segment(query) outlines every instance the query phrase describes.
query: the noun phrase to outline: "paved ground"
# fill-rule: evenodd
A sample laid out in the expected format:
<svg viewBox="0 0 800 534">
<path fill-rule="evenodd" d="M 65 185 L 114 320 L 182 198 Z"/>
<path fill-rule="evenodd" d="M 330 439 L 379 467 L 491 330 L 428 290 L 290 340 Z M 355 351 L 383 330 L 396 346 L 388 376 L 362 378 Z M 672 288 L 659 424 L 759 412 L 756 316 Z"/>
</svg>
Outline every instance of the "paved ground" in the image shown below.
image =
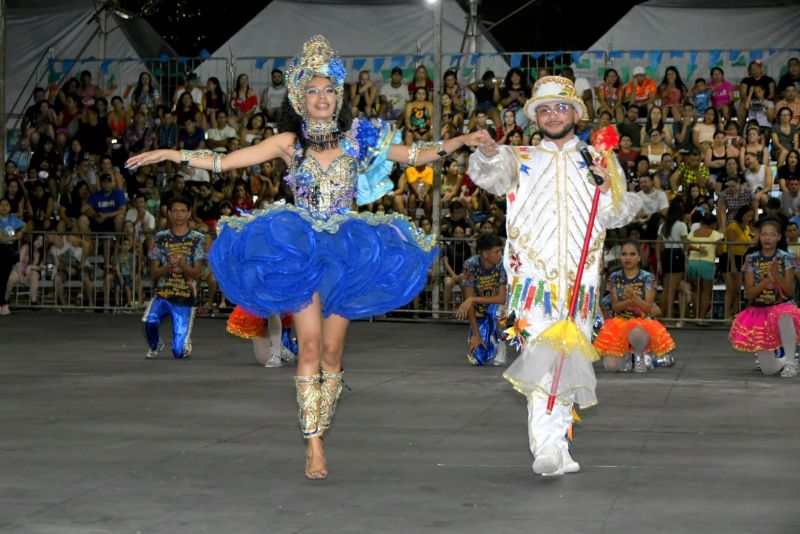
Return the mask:
<svg viewBox="0 0 800 534">
<path fill-rule="evenodd" d="M 731 352 L 722 331 L 677 331 L 678 365 L 642 376 L 598 373 L 600 405 L 584 413 L 574 450 L 583 472 L 556 479 L 538 479 L 532 474 L 526 436 L 524 399 L 500 378 L 501 368 L 470 368 L 464 363 L 465 326 L 360 322 L 352 326 L 346 353 L 346 379 L 353 391 L 346 391 L 327 441 L 330 478 L 319 483 L 304 480 L 302 446 L 296 422 L 291 368 L 265 369 L 256 365 L 249 345 L 224 334 L 221 320 L 197 320 L 192 360 L 146 360 L 139 317 L 37 312 L 0 317 L 0 532 L 48 534 L 87 533 L 479 532 L 674 533 L 792 533 L 800 531 L 799 381 L 765 377 L 753 370 L 752 358 Z"/>
</svg>

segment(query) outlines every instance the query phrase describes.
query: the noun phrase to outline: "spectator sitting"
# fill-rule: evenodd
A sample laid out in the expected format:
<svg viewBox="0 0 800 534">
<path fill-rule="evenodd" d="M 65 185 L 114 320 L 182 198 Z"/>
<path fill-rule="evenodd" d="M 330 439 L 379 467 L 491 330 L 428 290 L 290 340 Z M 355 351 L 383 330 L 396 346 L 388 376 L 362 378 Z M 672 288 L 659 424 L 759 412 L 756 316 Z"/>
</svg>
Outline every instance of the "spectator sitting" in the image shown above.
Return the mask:
<svg viewBox="0 0 800 534">
<path fill-rule="evenodd" d="M 47 231 L 55 229 L 56 223 L 54 208 L 54 199 L 47 191 L 42 181 L 37 181 L 33 183 L 31 194 L 28 199 L 28 206 L 27 211 L 28 217 L 26 221 L 27 225 L 27 231 Z"/>
<path fill-rule="evenodd" d="M 646 116 L 650 109 L 654 106 L 658 91 L 656 83 L 653 79 L 647 77 L 644 67 L 638 66 L 632 70 L 633 77 L 626 87 L 626 103 L 627 107 L 639 107 L 639 116 Z"/>
<path fill-rule="evenodd" d="M 184 129 L 179 132 L 178 137 L 178 146 L 180 150 L 196 150 L 205 148 L 205 134 L 203 129 L 197 126 L 192 118 L 187 118 L 184 123 Z"/>
<path fill-rule="evenodd" d="M 89 204 L 89 199 L 91 192 L 88 184 L 84 181 L 80 181 L 73 188 L 69 195 L 62 198 L 59 209 L 59 219 L 57 227 L 59 232 L 70 232 L 84 234 L 90 233 L 90 219 L 91 207 Z"/>
<path fill-rule="evenodd" d="M 454 117 L 460 116 L 462 124 L 466 112 L 465 91 L 464 87 L 458 83 L 457 74 L 455 70 L 447 70 L 443 76 L 443 83 L 442 96 L 446 95 L 450 98 Z"/>
<path fill-rule="evenodd" d="M 255 92 L 249 85 L 249 77 L 245 74 L 241 74 L 237 77 L 236 86 L 231 93 L 230 102 L 232 117 L 235 113 L 236 124 L 241 124 L 248 119 L 255 111 L 258 105 L 258 98 Z"/>
<path fill-rule="evenodd" d="M 781 209 L 783 214 L 790 218 L 800 215 L 800 176 L 795 176 L 787 180 L 787 191 L 781 192 Z"/>
<path fill-rule="evenodd" d="M 796 91 L 800 91 L 800 59 L 793 57 L 787 61 L 787 71 L 779 80 L 776 88 L 776 92 L 778 97 L 786 98 L 786 89 L 789 87 L 795 87 Z M 800 113 L 795 113 L 796 118 Z"/>
<path fill-rule="evenodd" d="M 86 120 L 79 125 L 76 137 L 80 142 L 85 151 L 92 156 L 95 162 L 99 162 L 100 155 L 110 154 L 112 133 L 107 124 L 99 122 L 99 115 L 98 110 L 94 105 L 86 110 Z"/>
<path fill-rule="evenodd" d="M 795 126 L 800 126 L 800 99 L 798 96 L 799 89 L 794 85 L 788 85 L 783 92 L 784 98 L 780 100 L 775 104 L 775 108 L 779 110 L 785 107 L 790 109 L 792 113 L 791 124 Z"/>
<path fill-rule="evenodd" d="M 350 85 L 350 98 L 353 117 L 361 117 L 359 116 L 372 117 L 375 113 L 375 105 L 377 98 L 377 89 L 370 79 L 370 74 L 368 70 L 363 70 L 359 72 L 357 83 Z"/>
<path fill-rule="evenodd" d="M 444 244 L 444 250 L 443 259 L 445 272 L 444 289 L 444 310 L 451 310 L 453 288 L 461 283 L 463 279 L 463 266 L 465 261 L 470 255 L 469 245 L 465 238 L 465 230 L 460 226 L 453 227 L 452 240 Z M 423 222 L 428 220 L 423 218 Z"/>
<path fill-rule="evenodd" d="M 503 123 L 497 130 L 495 138 L 498 144 L 510 144 L 509 139 L 512 133 L 518 132 L 522 136 L 522 128 L 517 125 L 515 118 L 515 111 L 508 109 L 504 109 L 502 115 L 503 119 Z"/>
<path fill-rule="evenodd" d="M 61 234 L 51 234 L 47 236 L 49 248 L 49 260 L 54 266 L 53 283 L 60 303 L 65 306 L 73 303 L 67 296 L 64 283 L 68 281 L 80 280 L 83 287 L 89 308 L 94 306 L 94 285 L 89 276 L 91 270 L 85 266 L 85 259 L 91 252 L 92 248 L 90 240 L 80 236 Z"/>
<path fill-rule="evenodd" d="M 197 77 L 196 73 L 190 72 L 185 76 L 185 85 L 177 87 L 173 96 L 173 102 L 182 102 L 183 93 L 189 94 L 192 100 L 196 104 L 203 102 L 203 93 L 201 89 L 196 86 L 197 81 Z"/>
<path fill-rule="evenodd" d="M 426 98 L 431 99 L 434 88 L 433 81 L 429 78 L 427 69 L 424 65 L 420 65 L 416 68 L 414 80 L 407 85 L 409 99 L 413 99 L 416 94 L 418 89 L 423 88 L 426 90 Z"/>
<path fill-rule="evenodd" d="M 45 236 L 40 234 L 33 237 L 33 244 L 32 249 L 27 242 L 20 245 L 19 257 L 19 261 L 11 272 L 8 278 L 8 282 L 5 293 L 5 302 L 8 303 L 12 290 L 17 283 L 29 284 L 30 306 L 38 306 L 39 286 L 41 278 L 41 273 L 45 263 L 46 253 L 44 246 Z"/>
<path fill-rule="evenodd" d="M 475 112 L 474 118 L 470 120 L 469 127 L 471 129 L 475 127 L 475 119 L 479 110 L 485 112 L 494 125 L 500 125 L 500 118 L 497 104 L 500 100 L 500 81 L 491 70 L 487 70 L 483 75 L 480 82 L 473 82 L 468 85 L 469 89 L 475 94 L 476 102 Z"/>
<path fill-rule="evenodd" d="M 90 227 L 93 232 L 121 232 L 126 211 L 127 205 L 124 192 L 114 188 L 113 179 L 109 174 L 102 174 L 100 177 L 100 190 L 92 194 L 89 198 L 89 205 L 91 209 L 89 213 L 90 219 Z"/>
<path fill-rule="evenodd" d="M 287 93 L 287 87 L 285 83 L 283 71 L 279 69 L 273 69 L 271 72 L 271 85 L 264 89 L 262 93 L 260 106 L 262 111 L 269 121 L 277 121 L 280 110 Z"/>
<path fill-rule="evenodd" d="M 226 97 L 221 88 L 219 80 L 215 77 L 209 77 L 206 83 L 206 90 L 203 94 L 201 102 L 201 108 L 204 113 L 207 124 L 213 124 L 217 111 L 223 111 L 227 109 Z"/>
<path fill-rule="evenodd" d="M 475 112 L 474 125 L 470 131 L 473 132 L 481 130 L 486 130 L 492 138 L 496 138 L 496 132 L 495 128 L 488 123 L 488 116 L 486 110 L 479 109 Z"/>
<path fill-rule="evenodd" d="M 245 182 L 243 181 L 238 181 L 234 188 L 234 193 L 231 199 L 231 203 L 234 213 L 239 216 L 243 215 L 247 212 L 253 210 L 255 206 L 251 195 Z"/>
<path fill-rule="evenodd" d="M 756 156 L 746 152 L 745 159 L 744 176 L 751 189 L 755 192 L 756 205 L 764 205 L 767 201 L 769 193 L 771 193 L 773 184 L 773 177 L 771 167 L 767 164 L 761 164 Z"/>
<path fill-rule="evenodd" d="M 661 97 L 661 107 L 664 118 L 672 117 L 677 120 L 680 116 L 680 108 L 687 96 L 688 89 L 682 80 L 678 71 L 674 66 L 667 67 L 661 83 L 659 86 L 659 90 Z"/>
<path fill-rule="evenodd" d="M 134 256 L 134 244 L 132 238 L 125 235 L 122 239 L 122 243 L 120 251 L 115 254 L 109 267 L 107 272 L 104 290 L 106 297 L 105 306 L 108 308 L 110 304 L 109 294 L 112 287 L 114 289 L 115 297 L 115 306 L 120 309 L 123 305 L 122 297 L 121 293 L 124 288 L 126 300 L 125 301 L 129 306 L 133 301 L 133 285 L 134 265 L 135 261 Z"/>
<path fill-rule="evenodd" d="M 752 120 L 757 122 L 760 128 L 765 129 L 771 128 L 771 124 L 775 117 L 775 106 L 773 102 L 766 97 L 764 88 L 760 85 L 752 85 L 743 98 L 742 101 L 746 115 L 746 120 L 750 121 Z"/>
<path fill-rule="evenodd" d="M 620 138 L 619 147 L 617 154 L 617 158 L 623 169 L 627 173 L 632 170 L 634 170 L 634 164 L 640 155 L 639 151 L 632 146 L 631 137 L 627 134 L 621 134 Z"/>
<path fill-rule="evenodd" d="M 788 152 L 784 165 L 778 168 L 777 175 L 782 192 L 788 190 L 787 184 L 789 179 L 800 179 L 800 151 L 793 149 Z"/>
<path fill-rule="evenodd" d="M 631 143 L 631 147 L 637 150 L 642 147 L 643 137 L 642 127 L 638 124 L 639 110 L 638 106 L 631 106 L 626 110 L 625 117 L 622 123 L 618 123 L 616 127 L 621 137 L 628 136 Z"/>
<path fill-rule="evenodd" d="M 156 219 L 147 209 L 146 200 L 144 196 L 136 196 L 132 203 L 134 206 L 126 211 L 125 220 L 133 223 L 134 229 L 134 233 L 137 239 L 137 243 L 141 245 L 152 237 L 156 230 Z"/>
<path fill-rule="evenodd" d="M 515 67 L 510 69 L 507 73 L 503 84 L 500 89 L 500 99 L 499 104 L 503 109 L 502 119 L 505 126 L 509 126 L 506 117 L 506 112 L 509 111 L 513 113 L 514 119 L 514 124 L 521 125 L 527 123 L 528 119 L 525 115 L 523 108 L 525 104 L 531 96 L 530 88 L 521 69 Z M 507 139 L 500 144 L 508 144 Z M 510 133 L 507 127 L 505 133 Z"/>
<path fill-rule="evenodd" d="M 608 112 L 612 119 L 615 119 L 617 123 L 622 123 L 624 119 L 624 110 L 623 106 L 624 94 L 624 88 L 615 69 L 611 68 L 605 70 L 602 82 L 595 88 L 595 92 L 598 102 L 598 115 L 604 111 Z"/>
<path fill-rule="evenodd" d="M 657 129 L 661 134 L 661 138 L 667 145 L 671 147 L 673 143 L 673 131 L 671 126 L 665 123 L 663 113 L 660 107 L 654 106 L 649 112 L 645 123 L 640 130 L 640 137 L 642 146 L 649 141 L 648 135 L 653 129 Z"/>
<path fill-rule="evenodd" d="M 387 121 L 396 121 L 402 117 L 408 100 L 408 91 L 402 80 L 402 69 L 399 67 L 394 67 L 391 72 L 391 76 L 390 80 L 382 85 L 379 91 L 380 114 L 383 119 Z"/>
<path fill-rule="evenodd" d="M 654 127 L 648 133 L 648 142 L 641 149 L 640 154 L 647 159 L 649 171 L 654 172 L 660 167 L 661 159 L 664 154 L 671 153 L 670 149 L 662 134 L 662 131 Z M 652 109 L 660 109 L 655 107 Z"/>
<path fill-rule="evenodd" d="M 712 94 L 712 90 L 708 87 L 704 78 L 697 78 L 689 96 L 690 100 L 694 106 L 696 114 L 702 117 L 708 109 L 713 107 L 711 102 Z"/>
<path fill-rule="evenodd" d="M 642 201 L 642 208 L 637 217 L 639 223 L 645 225 L 656 213 L 660 217 L 665 217 L 669 206 L 669 202 L 667 196 L 664 191 L 654 188 L 652 178 L 648 175 L 640 176 L 639 183 L 639 191 L 636 193 Z"/>
<path fill-rule="evenodd" d="M 763 65 L 761 59 L 757 59 L 750 62 L 748 66 L 748 77 L 741 80 L 738 89 L 738 93 L 740 97 L 739 123 L 744 123 L 749 103 L 746 103 L 746 96 L 753 94 L 751 88 L 755 86 L 761 87 L 763 91 L 763 96 L 767 99 L 771 100 L 775 99 L 776 89 L 775 81 L 770 77 L 764 74 Z"/>
<path fill-rule="evenodd" d="M 251 116 L 247 122 L 246 127 L 242 129 L 239 135 L 239 139 L 241 146 L 248 146 L 259 143 L 265 138 L 266 124 L 264 116 L 260 113 L 256 113 Z"/>
<path fill-rule="evenodd" d="M 26 206 L 27 208 L 27 197 L 26 192 L 19 179 L 12 179 L 6 181 L 6 189 L 3 194 L 3 198 L 5 198 L 9 201 L 10 207 L 10 214 L 15 215 L 18 219 L 23 220 Z M 6 172 L 8 177 L 8 164 Z"/>
<path fill-rule="evenodd" d="M 208 130 L 206 142 L 209 148 L 217 152 L 227 153 L 227 143 L 229 139 L 237 137 L 236 131 L 228 123 L 227 114 L 222 110 L 218 110 L 215 117 L 212 121 L 212 127 Z"/>
<path fill-rule="evenodd" d="M 724 78 L 724 71 L 719 67 L 715 67 L 711 69 L 712 80 L 709 85 L 711 92 L 711 104 L 718 112 L 722 118 L 723 122 L 727 124 L 730 123 L 732 112 L 734 108 L 736 87 Z"/>
<path fill-rule="evenodd" d="M 133 122 L 131 126 L 125 133 L 124 142 L 125 149 L 129 156 L 133 156 L 152 149 L 154 140 L 153 131 L 148 127 L 145 114 L 140 109 L 134 113 Z"/>
<path fill-rule="evenodd" d="M 409 145 L 417 141 L 430 141 L 432 138 L 432 129 L 433 105 L 428 99 L 428 91 L 424 87 L 420 87 L 415 90 L 413 100 L 407 103 L 404 115 L 406 131 L 405 138 L 405 142 Z"/>
<path fill-rule="evenodd" d="M 790 150 L 800 148 L 800 136 L 798 133 L 800 129 L 792 123 L 793 113 L 791 109 L 787 107 L 783 107 L 778 109 L 778 120 L 772 127 L 771 139 L 772 141 L 772 159 L 776 161 L 778 166 L 782 166 L 785 162 Z"/>
<path fill-rule="evenodd" d="M 417 213 L 419 208 L 423 210 L 423 216 L 430 218 L 432 210 L 432 198 L 431 191 L 433 186 L 434 172 L 432 167 L 423 164 L 415 167 L 408 167 L 405 172 L 405 177 L 408 188 L 408 205 L 409 215 L 413 218 L 419 218 Z"/>
<path fill-rule="evenodd" d="M 441 225 L 442 229 L 442 235 L 446 237 L 454 237 L 455 227 L 461 227 L 465 232 L 466 236 L 471 228 L 470 222 L 465 218 L 465 208 L 460 200 L 452 200 L 449 205 L 449 215 L 442 217 Z"/>
</svg>

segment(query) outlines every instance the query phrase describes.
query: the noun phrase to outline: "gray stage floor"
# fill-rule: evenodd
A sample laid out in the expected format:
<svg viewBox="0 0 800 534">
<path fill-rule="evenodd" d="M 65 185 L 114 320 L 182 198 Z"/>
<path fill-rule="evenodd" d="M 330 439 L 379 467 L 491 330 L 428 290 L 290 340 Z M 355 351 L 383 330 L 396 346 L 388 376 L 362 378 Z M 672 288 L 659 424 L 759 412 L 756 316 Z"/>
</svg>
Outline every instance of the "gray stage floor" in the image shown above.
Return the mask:
<svg viewBox="0 0 800 534">
<path fill-rule="evenodd" d="M 600 405 L 583 413 L 573 451 L 583 471 L 553 480 L 533 476 L 527 442 L 524 399 L 502 380 L 500 368 L 471 368 L 464 363 L 466 326 L 359 322 L 352 326 L 346 350 L 346 381 L 353 390 L 344 392 L 334 427 L 326 437 L 330 479 L 309 482 L 303 478 L 303 451 L 295 414 L 292 368 L 266 369 L 255 364 L 250 344 L 225 335 L 223 320 L 196 320 L 192 360 L 147 360 L 138 316 L 22 313 L 0 318 L 0 531 L 43 534 L 90 533 L 438 532 L 789 533 L 800 531 L 799 381 L 764 377 L 754 370 L 751 357 L 732 352 L 722 331 L 677 331 L 678 365 L 642 376 L 598 373 Z"/>
</svg>

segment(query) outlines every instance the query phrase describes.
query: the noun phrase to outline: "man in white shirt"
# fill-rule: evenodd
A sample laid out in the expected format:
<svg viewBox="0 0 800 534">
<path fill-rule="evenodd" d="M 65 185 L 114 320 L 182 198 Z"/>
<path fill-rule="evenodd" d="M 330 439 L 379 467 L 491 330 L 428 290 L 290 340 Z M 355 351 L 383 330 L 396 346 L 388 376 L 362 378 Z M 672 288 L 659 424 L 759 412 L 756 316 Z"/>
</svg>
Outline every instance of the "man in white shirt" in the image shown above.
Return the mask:
<svg viewBox="0 0 800 534">
<path fill-rule="evenodd" d="M 781 208 L 783 213 L 789 218 L 800 215 L 800 178 L 793 176 L 787 179 L 787 186 L 788 192 L 781 192 Z"/>
<path fill-rule="evenodd" d="M 269 121 L 276 121 L 284 100 L 287 93 L 287 87 L 284 81 L 283 72 L 279 69 L 273 69 L 271 73 L 271 79 L 272 85 L 267 87 L 262 93 L 261 97 L 260 106 L 262 110 L 266 115 Z"/>
<path fill-rule="evenodd" d="M 189 92 L 192 97 L 193 102 L 199 107 L 202 107 L 203 97 L 202 90 L 196 86 L 197 76 L 195 73 L 187 73 L 186 78 L 185 85 L 176 89 L 173 101 L 174 105 L 177 105 L 181 96 L 185 92 Z"/>
<path fill-rule="evenodd" d="M 219 110 L 216 114 L 216 121 L 215 126 L 207 130 L 206 142 L 207 146 L 216 152 L 227 152 L 227 144 L 229 139 L 238 137 L 235 129 L 228 124 L 228 118 L 225 111 Z"/>
<path fill-rule="evenodd" d="M 379 91 L 380 113 L 381 117 L 385 120 L 394 121 L 403 115 L 408 98 L 408 91 L 402 80 L 402 69 L 399 67 L 394 67 L 391 72 L 391 77 L 390 81 L 382 85 Z"/>
<path fill-rule="evenodd" d="M 139 243 L 143 242 L 147 239 L 152 237 L 156 229 L 156 222 L 154 217 L 146 208 L 146 200 L 144 196 L 136 196 L 133 201 L 133 207 L 128 209 L 125 216 L 125 220 L 133 223 L 134 227 L 134 231 Z"/>
<path fill-rule="evenodd" d="M 639 184 L 640 190 L 635 193 L 642 200 L 642 207 L 637 216 L 638 221 L 643 224 L 647 222 L 654 213 L 659 212 L 662 216 L 666 216 L 669 205 L 668 199 L 664 191 L 654 188 L 652 177 L 648 175 L 639 177 Z"/>
</svg>

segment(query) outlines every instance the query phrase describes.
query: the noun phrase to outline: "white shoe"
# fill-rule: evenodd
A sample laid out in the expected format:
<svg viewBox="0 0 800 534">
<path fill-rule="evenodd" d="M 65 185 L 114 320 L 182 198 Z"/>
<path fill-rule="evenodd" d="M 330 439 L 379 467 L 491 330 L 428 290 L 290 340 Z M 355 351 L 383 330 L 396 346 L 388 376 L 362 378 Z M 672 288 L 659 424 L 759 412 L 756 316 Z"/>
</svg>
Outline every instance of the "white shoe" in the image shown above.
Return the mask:
<svg viewBox="0 0 800 534">
<path fill-rule="evenodd" d="M 550 447 L 544 449 L 536 456 L 532 465 L 534 473 L 544 476 L 558 476 L 564 474 L 562 463 L 562 457 L 561 452 L 557 449 Z"/>
<path fill-rule="evenodd" d="M 645 362 L 645 366 L 647 370 L 651 370 L 655 368 L 654 367 L 653 358 L 651 354 L 645 352 L 644 356 Z"/>
<path fill-rule="evenodd" d="M 290 364 L 296 362 L 296 355 L 289 349 L 282 345 L 280 359 L 284 362 Z"/>
<path fill-rule="evenodd" d="M 781 378 L 793 378 L 798 376 L 798 365 L 793 360 L 785 365 L 783 369 L 780 373 Z"/>
<path fill-rule="evenodd" d="M 568 450 L 566 451 L 562 451 L 562 455 L 563 471 L 566 474 L 572 473 L 576 473 L 580 471 L 580 464 L 573 459 L 570 454 Z"/>
<path fill-rule="evenodd" d="M 645 361 L 644 355 L 634 355 L 634 362 L 633 373 L 647 373 L 647 367 Z"/>
<path fill-rule="evenodd" d="M 146 359 L 154 359 L 158 358 L 159 354 L 157 350 L 150 349 L 145 355 Z"/>
<path fill-rule="evenodd" d="M 507 365 L 506 347 L 505 343 L 501 343 L 498 345 L 496 354 L 492 362 L 492 366 L 503 366 Z"/>
<path fill-rule="evenodd" d="M 281 356 L 271 353 L 269 357 L 265 362 L 264 366 L 268 368 L 273 368 L 280 367 L 284 364 L 281 360 Z"/>
<path fill-rule="evenodd" d="M 2 305 L 4 306 L 0 306 L 0 315 L 8 315 L 11 313 L 8 305 Z"/>
</svg>

